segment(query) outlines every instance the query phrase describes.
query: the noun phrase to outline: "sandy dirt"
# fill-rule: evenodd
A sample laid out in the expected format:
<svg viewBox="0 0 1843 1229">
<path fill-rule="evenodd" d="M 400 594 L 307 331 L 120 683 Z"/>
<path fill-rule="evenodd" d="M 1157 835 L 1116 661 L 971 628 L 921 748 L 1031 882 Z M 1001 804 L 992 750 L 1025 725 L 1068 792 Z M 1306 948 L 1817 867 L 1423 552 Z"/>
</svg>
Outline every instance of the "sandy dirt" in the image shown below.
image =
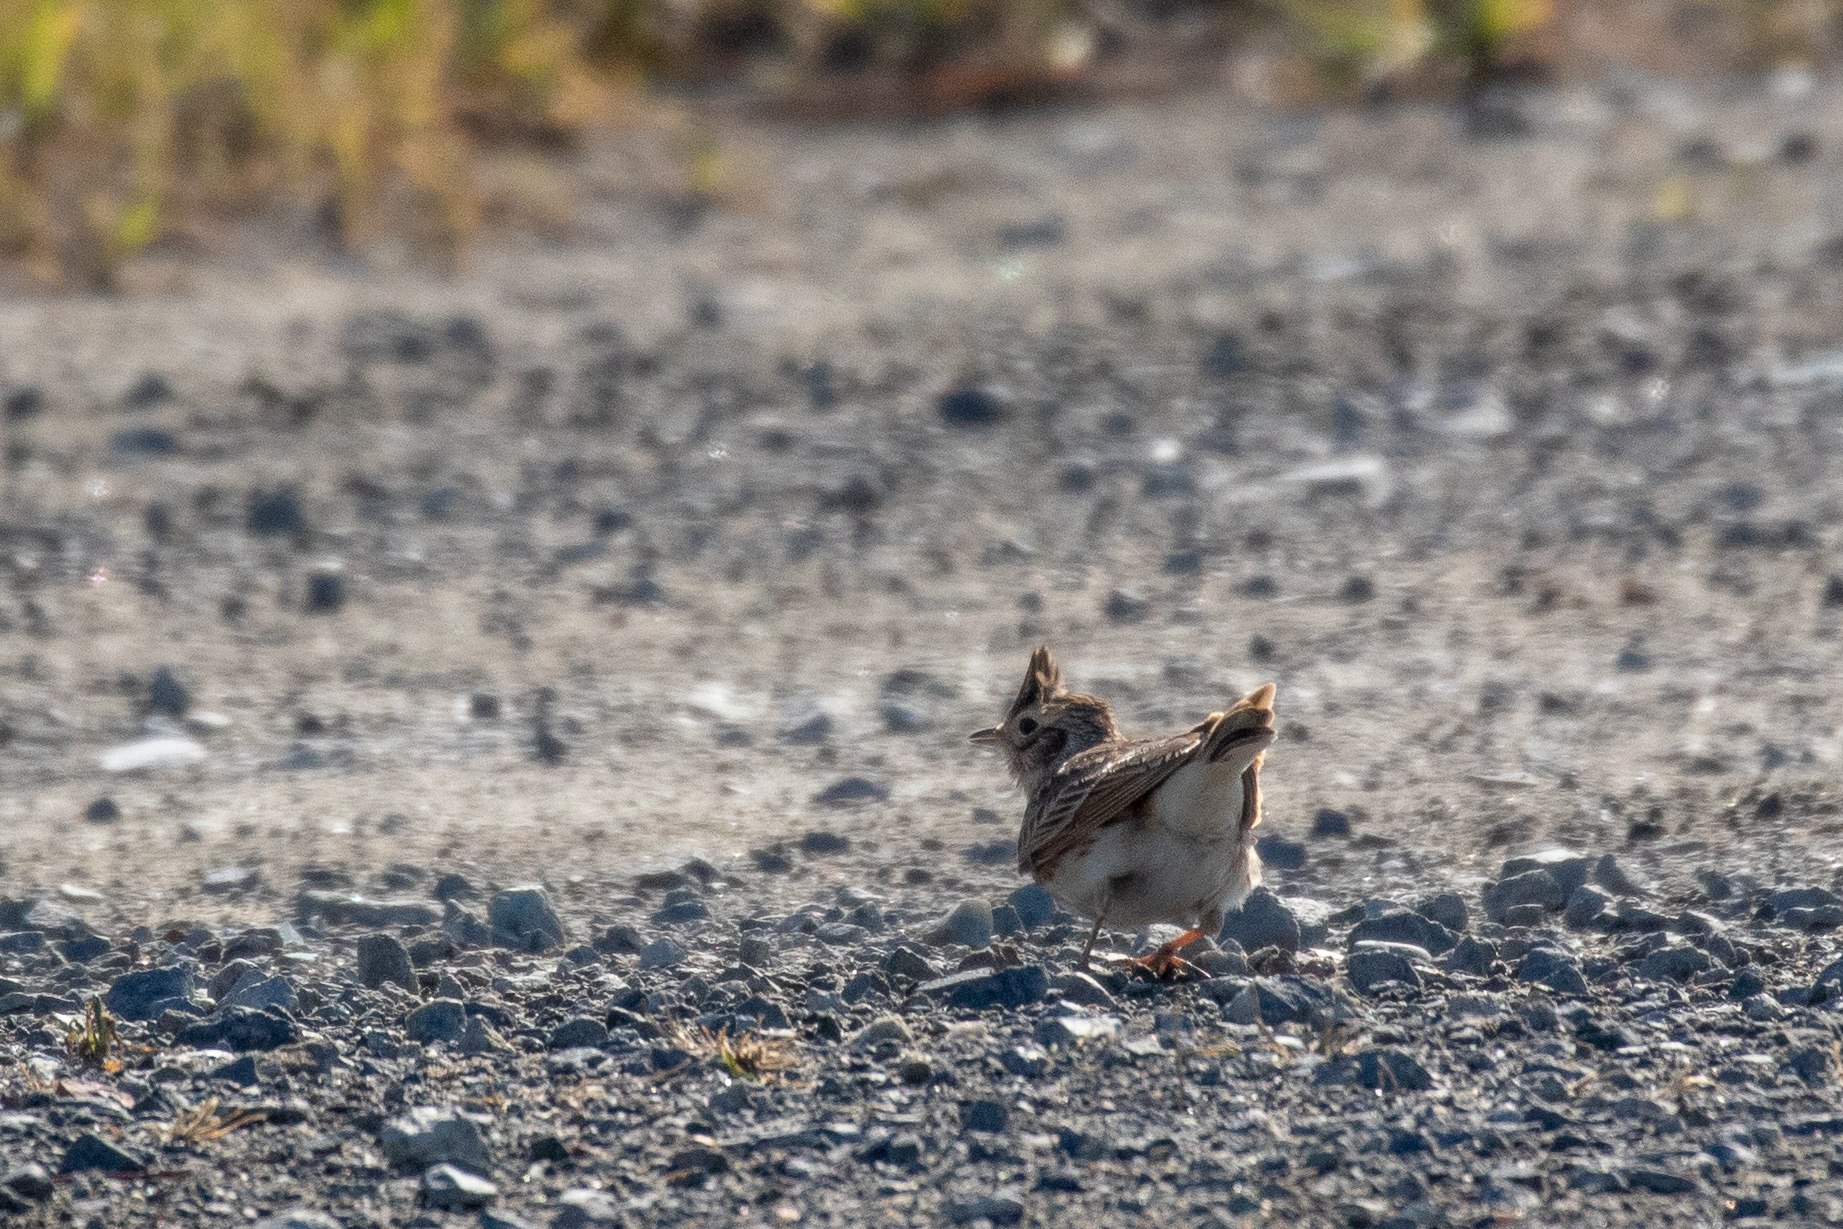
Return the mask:
<svg viewBox="0 0 1843 1229">
<path fill-rule="evenodd" d="M 1837 275 L 1843 87 L 1793 76 L 1702 85 L 1634 78 L 1433 107 L 1274 115 L 1217 92 L 1150 104 L 869 128 L 729 128 L 725 195 L 700 204 L 658 189 L 657 152 L 638 136 L 584 157 L 575 222 L 549 238 L 498 241 L 456 279 L 359 269 L 268 240 L 239 240 L 208 262 L 157 254 L 128 271 L 129 295 L 0 303 L 0 373 L 9 392 L 0 595 L 0 889 L 100 891 L 102 916 L 212 915 L 202 874 L 258 865 L 280 913 L 303 860 L 373 872 L 396 860 L 508 881 L 539 875 L 584 906 L 638 869 L 699 854 L 717 862 L 816 827 L 838 829 L 899 867 L 1011 836 L 1022 803 L 964 732 L 994 719 L 1036 643 L 1051 644 L 1073 684 L 1115 700 L 1130 732 L 1183 726 L 1259 681 L 1277 682 L 1283 738 L 1267 760 L 1268 824 L 1302 838 L 1320 807 L 1351 814 L 1355 831 L 1280 880 L 1341 902 L 1406 882 L 1474 887 L 1511 845 L 1633 846 L 1634 866 L 1665 879 L 1714 863 L 1831 882 L 1843 724 L 1835 676 L 1843 298 Z M 189 695 L 174 725 L 206 749 L 200 764 L 111 775 L 98 756 L 145 734 L 151 683 L 168 666 Z M 888 788 L 888 801 L 833 810 L 814 797 L 848 776 Z M 260 501 L 288 491 L 299 520 L 257 533 Z M 313 576 L 341 578 L 343 610 L 306 612 Z M 830 728 L 816 743 L 786 737 L 819 713 Z M 105 796 L 120 819 L 83 818 Z"/>
</svg>

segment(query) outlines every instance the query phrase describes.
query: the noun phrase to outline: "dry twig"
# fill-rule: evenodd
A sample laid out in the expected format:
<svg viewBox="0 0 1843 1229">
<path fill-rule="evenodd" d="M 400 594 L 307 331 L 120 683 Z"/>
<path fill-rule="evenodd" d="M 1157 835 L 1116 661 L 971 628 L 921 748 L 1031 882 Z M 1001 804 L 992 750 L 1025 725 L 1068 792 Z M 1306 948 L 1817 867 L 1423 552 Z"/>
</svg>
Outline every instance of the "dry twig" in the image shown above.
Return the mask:
<svg viewBox="0 0 1843 1229">
<path fill-rule="evenodd" d="M 798 1066 L 799 1061 L 792 1039 L 764 1037 L 748 1031 L 733 1037 L 727 1028 L 714 1032 L 706 1028 L 686 1028 L 679 1031 L 677 1041 L 687 1050 L 714 1060 L 735 1078 L 759 1082 L 769 1079 L 778 1073 Z"/>
<path fill-rule="evenodd" d="M 167 1131 L 167 1143 L 183 1142 L 197 1144 L 215 1141 L 244 1126 L 266 1120 L 266 1111 L 243 1109 L 223 1116 L 218 1112 L 219 1102 L 215 1096 L 193 1110 L 181 1112 Z"/>
</svg>

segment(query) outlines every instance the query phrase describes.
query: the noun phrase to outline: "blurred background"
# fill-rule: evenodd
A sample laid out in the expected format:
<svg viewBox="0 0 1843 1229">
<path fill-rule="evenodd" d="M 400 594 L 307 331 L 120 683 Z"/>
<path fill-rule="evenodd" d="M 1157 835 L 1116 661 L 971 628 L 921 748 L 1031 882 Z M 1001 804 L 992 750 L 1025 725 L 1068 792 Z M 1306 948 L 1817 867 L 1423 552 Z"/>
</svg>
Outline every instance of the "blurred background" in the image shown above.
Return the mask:
<svg viewBox="0 0 1843 1229">
<path fill-rule="evenodd" d="M 1437 99 L 1472 107 L 1478 132 L 1518 123 L 1488 98 L 1497 83 L 1597 80 L 1626 70 L 1694 77 L 1821 69 L 1835 53 L 1840 17 L 1825 0 L 873 0 L 334 0 L 289 4 L 192 0 L 8 0 L 0 12 L 0 238 L 13 287 L 115 288 L 146 253 L 215 254 L 238 223 L 293 226 L 296 241 L 359 254 L 398 244 L 433 262 L 458 262 L 481 229 L 566 229 L 595 191 L 610 134 L 650 130 L 659 148 L 652 184 L 684 210 L 751 207 L 750 134 L 737 121 L 768 116 L 813 123 L 909 122 L 961 112 L 1097 104 L 1226 86 L 1249 105 L 1298 109 Z"/>
<path fill-rule="evenodd" d="M 458 866 L 551 875 L 560 889 L 637 861 L 742 857 L 825 825 L 920 876 L 1008 878 L 1019 798 L 964 733 L 994 720 L 1038 642 L 1137 732 L 1186 725 L 1261 681 L 1278 682 L 1283 735 L 1266 776 L 1272 832 L 1329 842 L 1274 870 L 1297 881 L 1461 880 L 1510 844 L 1752 842 L 1759 865 L 1826 863 L 1843 714 L 1832 680 L 1843 601 L 1834 456 L 1843 443 L 1843 93 L 1833 75 L 1840 10 L 1813 0 L 0 0 L 0 882 L 192 903 L 291 889 L 290 863 L 336 863 L 358 885 Z"/>
</svg>

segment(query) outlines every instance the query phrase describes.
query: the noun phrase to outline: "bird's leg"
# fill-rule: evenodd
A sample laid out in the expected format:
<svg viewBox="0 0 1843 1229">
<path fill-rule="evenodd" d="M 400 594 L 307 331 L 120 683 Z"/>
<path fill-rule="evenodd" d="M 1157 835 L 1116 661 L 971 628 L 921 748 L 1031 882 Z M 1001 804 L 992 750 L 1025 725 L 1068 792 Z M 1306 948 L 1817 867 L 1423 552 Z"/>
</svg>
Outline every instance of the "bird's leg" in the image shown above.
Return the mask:
<svg viewBox="0 0 1843 1229">
<path fill-rule="evenodd" d="M 1077 968 L 1084 972 L 1088 970 L 1091 952 L 1105 919 L 1098 916 L 1082 951 Z"/>
<path fill-rule="evenodd" d="M 1179 957 L 1178 952 L 1190 944 L 1206 936 L 1208 932 L 1200 927 L 1185 932 L 1146 956 L 1135 958 L 1128 962 L 1144 969 L 1156 979 L 1163 979 L 1179 972 L 1192 973 L 1206 977 L 1202 971 Z"/>
</svg>

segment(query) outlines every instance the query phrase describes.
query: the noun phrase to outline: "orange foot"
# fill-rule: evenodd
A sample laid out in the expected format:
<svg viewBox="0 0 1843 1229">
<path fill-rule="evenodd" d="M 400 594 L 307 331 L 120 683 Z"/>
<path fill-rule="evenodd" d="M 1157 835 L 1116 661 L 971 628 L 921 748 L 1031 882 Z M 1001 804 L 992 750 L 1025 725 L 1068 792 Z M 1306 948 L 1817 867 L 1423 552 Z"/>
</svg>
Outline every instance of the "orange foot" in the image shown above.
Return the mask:
<svg viewBox="0 0 1843 1229">
<path fill-rule="evenodd" d="M 1177 937 L 1146 956 L 1134 958 L 1126 962 L 1142 969 L 1156 980 L 1174 979 L 1180 973 L 1186 976 L 1207 979 L 1209 975 L 1178 955 L 1179 951 L 1206 935 L 1202 929 L 1193 929 Z"/>
</svg>

